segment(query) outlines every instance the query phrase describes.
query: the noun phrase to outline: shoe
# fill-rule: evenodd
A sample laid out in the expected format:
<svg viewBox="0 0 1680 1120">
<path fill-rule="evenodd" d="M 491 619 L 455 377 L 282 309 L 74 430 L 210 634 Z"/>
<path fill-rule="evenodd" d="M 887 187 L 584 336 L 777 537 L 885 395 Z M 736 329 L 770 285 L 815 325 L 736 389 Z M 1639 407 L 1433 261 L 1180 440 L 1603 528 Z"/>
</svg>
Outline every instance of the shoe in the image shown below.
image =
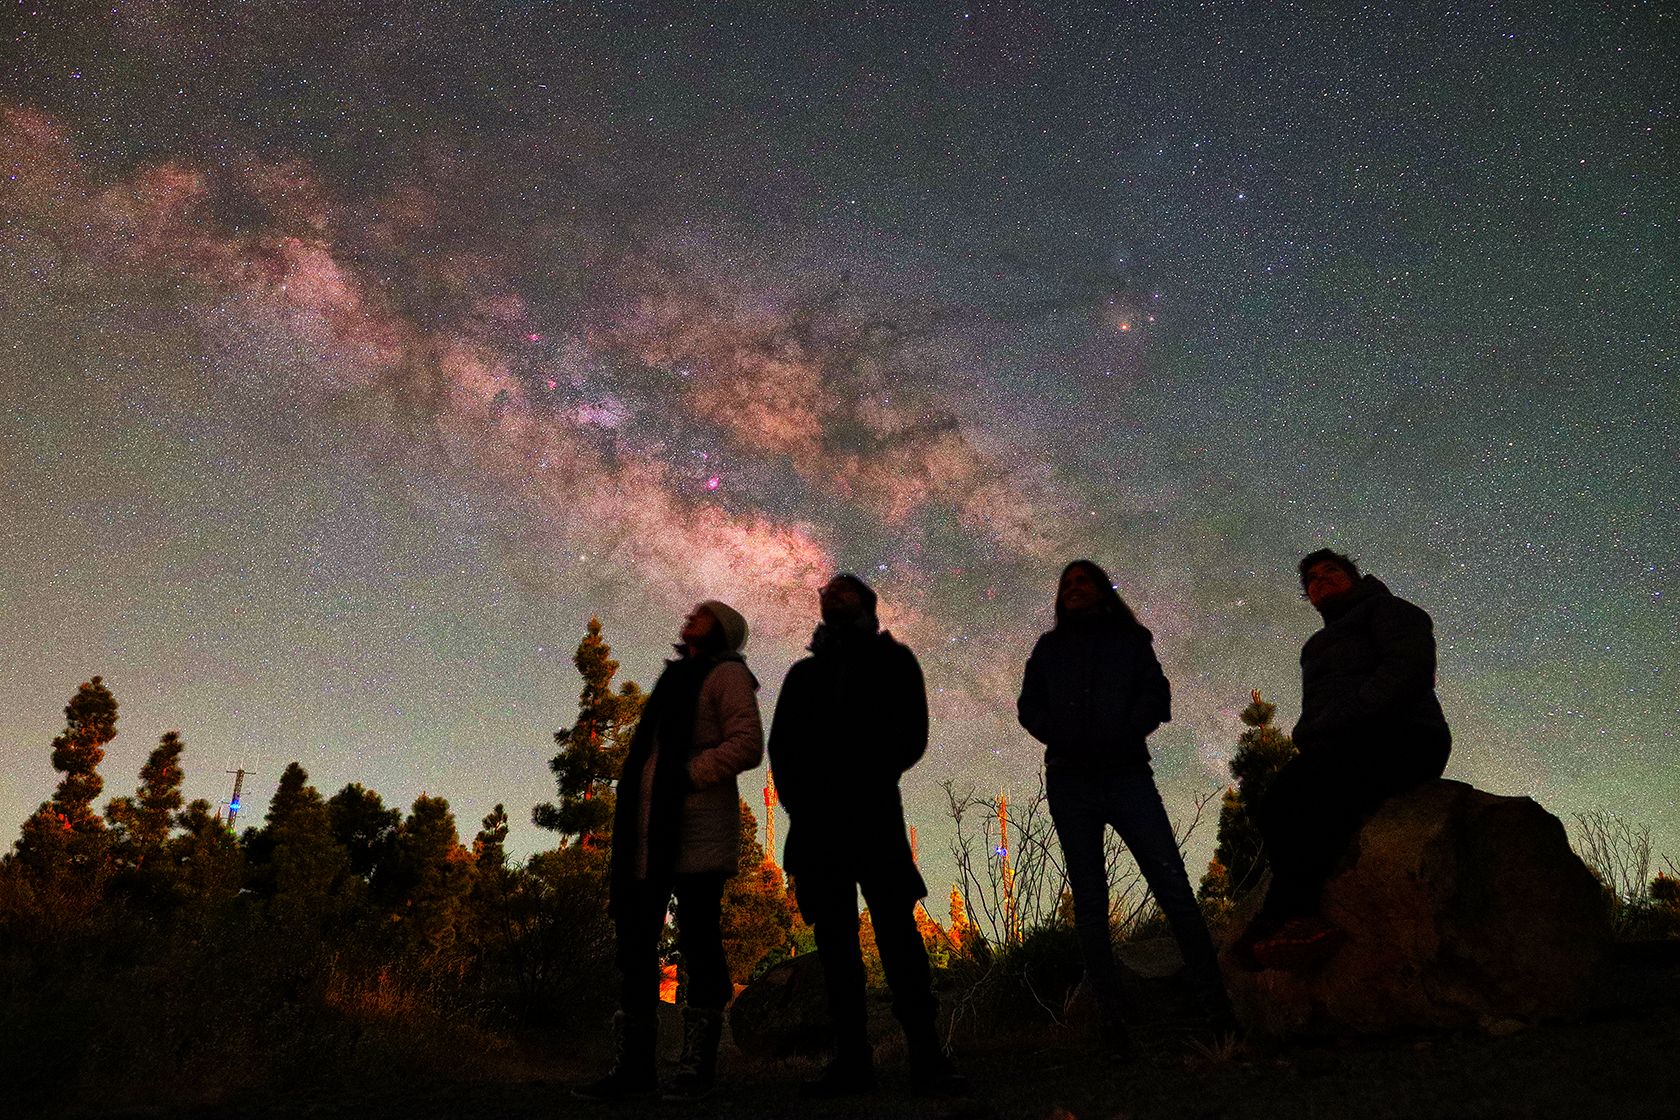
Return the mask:
<svg viewBox="0 0 1680 1120">
<path fill-rule="evenodd" d="M 1347 942 L 1347 934 L 1341 928 L 1318 916 L 1290 918 L 1276 933 L 1253 946 L 1253 956 L 1264 968 L 1296 972 L 1311 970 L 1328 961 Z"/>
<path fill-rule="evenodd" d="M 683 1050 L 678 1062 L 678 1070 L 662 1089 L 662 1100 L 674 1102 L 697 1101 L 711 1095 L 716 1086 L 716 1063 L 723 1025 L 723 1011 L 685 1007 L 683 1012 L 684 1032 Z"/>
<path fill-rule="evenodd" d="M 633 1017 L 621 1011 L 614 1014 L 612 1026 L 615 1059 L 611 1070 L 603 1077 L 572 1089 L 572 1095 L 581 1099 L 597 1101 L 614 1101 L 650 1096 L 658 1090 L 654 1054 L 657 1035 L 657 1019 L 650 1015 Z"/>
<path fill-rule="evenodd" d="M 818 1077 L 801 1085 L 799 1094 L 803 1099 L 820 1100 L 862 1095 L 872 1093 L 878 1088 L 871 1060 L 863 1059 L 843 1060 L 838 1058 L 829 1063 Z"/>
<path fill-rule="evenodd" d="M 926 1027 L 906 1032 L 908 1060 L 912 1090 L 920 1096 L 965 1096 L 971 1088 L 969 1079 L 957 1071 L 931 1022 Z"/>
<path fill-rule="evenodd" d="M 1241 1027 L 1222 979 L 1217 974 L 1206 983 L 1197 986 L 1196 997 L 1201 1013 L 1204 1031 L 1215 1038 L 1236 1036 L 1241 1033 Z"/>
<path fill-rule="evenodd" d="M 608 1074 L 592 1082 L 572 1088 L 572 1095 L 580 1099 L 606 1102 L 651 1097 L 658 1089 L 658 1082 L 652 1071 L 640 1072 L 628 1071 L 615 1066 Z"/>
<path fill-rule="evenodd" d="M 1205 1015 L 1202 1027 L 1203 1032 L 1215 1040 L 1222 1039 L 1239 1038 L 1242 1034 L 1242 1028 L 1232 1009 L 1228 1007 L 1210 1012 Z"/>
<path fill-rule="evenodd" d="M 1138 1046 L 1123 1018 L 1119 1015 L 1104 1011 L 1099 1013 L 1098 1045 L 1103 1056 L 1113 1063 L 1127 1063 L 1136 1060 L 1139 1055 Z"/>
<path fill-rule="evenodd" d="M 1274 936 L 1278 930 L 1280 924 L 1263 916 L 1256 916 L 1231 944 L 1227 951 L 1228 958 L 1242 970 L 1253 973 L 1264 971 L 1267 967 L 1255 954 L 1256 945 Z"/>
<path fill-rule="evenodd" d="M 949 1058 L 942 1056 L 938 1062 L 913 1063 L 910 1070 L 911 1090 L 918 1095 L 929 1097 L 967 1096 L 972 1088 L 971 1080 L 955 1069 Z"/>
</svg>

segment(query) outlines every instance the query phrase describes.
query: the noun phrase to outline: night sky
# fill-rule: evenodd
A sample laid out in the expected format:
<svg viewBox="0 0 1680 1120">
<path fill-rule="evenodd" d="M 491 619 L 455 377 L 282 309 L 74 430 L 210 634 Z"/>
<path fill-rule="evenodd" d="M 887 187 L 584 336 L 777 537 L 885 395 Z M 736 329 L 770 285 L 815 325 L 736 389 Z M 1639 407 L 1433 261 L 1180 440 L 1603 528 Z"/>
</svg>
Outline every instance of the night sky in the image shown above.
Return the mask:
<svg viewBox="0 0 1680 1120">
<path fill-rule="evenodd" d="M 125 793 L 161 731 L 184 732 L 188 797 L 227 798 L 230 766 L 253 769 L 244 814 L 255 821 L 286 762 L 300 759 L 324 793 L 358 780 L 404 808 L 422 791 L 450 798 L 466 836 L 496 801 L 508 804 L 517 853 L 552 844 L 527 818 L 552 793 L 551 734 L 577 711 L 572 651 L 595 614 L 630 677 L 650 686 L 687 607 L 718 596 L 746 613 L 765 715 L 815 619 L 815 586 L 838 567 L 860 572 L 880 589 L 887 624 L 922 656 L 934 704 L 934 745 L 905 788 L 937 899 L 948 871 L 940 782 L 1030 794 L 1040 752 L 1013 720 L 1022 662 L 1049 620 L 1056 572 L 1076 555 L 1102 562 L 1149 627 L 1175 689 L 1175 719 L 1150 740 L 1170 812 L 1221 786 L 1251 687 L 1296 715 L 1299 647 L 1319 620 L 1300 598 L 1293 563 L 1313 547 L 1337 545 L 1435 617 L 1455 777 L 1569 814 L 1604 807 L 1651 828 L 1657 849 L 1680 860 L 1680 424 L 1677 315 L 1676 15 L 1662 5 L 1431 5 L 1339 16 L 1349 5 L 917 6 L 912 11 L 582 4 L 230 5 L 155 3 L 12 5 L 0 21 L 0 544 L 0 817 L 16 826 L 53 788 L 47 748 L 78 681 L 102 673 L 123 706 L 105 794 Z M 1193 845 L 1192 874 L 1212 848 L 1211 820 Z"/>
</svg>

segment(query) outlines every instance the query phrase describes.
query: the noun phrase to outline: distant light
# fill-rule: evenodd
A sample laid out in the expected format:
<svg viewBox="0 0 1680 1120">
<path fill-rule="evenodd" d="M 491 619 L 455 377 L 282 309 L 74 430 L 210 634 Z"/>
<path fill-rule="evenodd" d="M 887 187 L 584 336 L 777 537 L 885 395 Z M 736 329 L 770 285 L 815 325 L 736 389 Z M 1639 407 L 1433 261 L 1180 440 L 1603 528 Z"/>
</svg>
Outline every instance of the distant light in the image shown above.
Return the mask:
<svg viewBox="0 0 1680 1120">
<path fill-rule="evenodd" d="M 709 491 L 714 491 L 718 489 L 720 484 L 720 478 L 717 476 L 711 476 L 706 483 L 706 489 Z"/>
<path fill-rule="evenodd" d="M 532 343 L 540 343 L 543 339 L 542 334 L 535 332 L 531 332 L 526 336 L 528 341 Z"/>
</svg>

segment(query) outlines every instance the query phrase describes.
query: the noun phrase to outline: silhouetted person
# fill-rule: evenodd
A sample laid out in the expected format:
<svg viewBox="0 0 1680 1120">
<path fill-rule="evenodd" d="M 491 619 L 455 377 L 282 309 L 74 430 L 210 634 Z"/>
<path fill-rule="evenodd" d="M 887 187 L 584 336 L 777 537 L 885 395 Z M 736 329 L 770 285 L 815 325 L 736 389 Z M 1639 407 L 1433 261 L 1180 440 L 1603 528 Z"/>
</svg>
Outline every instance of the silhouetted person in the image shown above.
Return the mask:
<svg viewBox="0 0 1680 1120">
<path fill-rule="evenodd" d="M 916 903 L 928 893 L 912 857 L 900 798 L 899 779 L 925 752 L 929 732 L 924 680 L 913 652 L 878 627 L 875 592 L 854 575 L 835 575 L 820 593 L 822 623 L 815 631 L 808 656 L 789 669 L 778 700 L 769 740 L 771 765 L 790 823 L 783 862 L 793 878 L 798 907 L 814 928 L 835 1035 L 833 1058 L 820 1078 L 804 1086 L 807 1096 L 835 1096 L 866 1092 L 875 1088 L 857 905 L 859 888 L 868 906 L 883 969 L 893 995 L 893 1010 L 905 1033 L 913 1084 L 925 1091 L 943 1092 L 961 1088 L 937 1034 L 930 967 L 914 915 Z"/>
<path fill-rule="evenodd" d="M 758 765 L 763 755 L 763 732 L 755 695 L 758 684 L 739 653 L 747 638 L 746 620 L 728 605 L 712 599 L 695 607 L 683 622 L 675 660 L 668 661 L 642 712 L 618 783 L 610 865 L 610 911 L 615 923 L 616 961 L 621 977 L 620 1008 L 614 1019 L 616 1062 L 607 1076 L 574 1091 L 581 1097 L 608 1100 L 650 1094 L 658 1088 L 655 1065 L 660 974 L 657 950 L 671 896 L 678 904 L 677 940 L 688 979 L 683 1050 L 678 1072 L 664 1090 L 667 1100 L 697 1099 L 712 1090 L 724 1009 L 733 994 L 720 928 L 721 897 L 726 879 L 737 872 L 740 838 L 737 775 Z"/>
<path fill-rule="evenodd" d="M 1378 578 L 1361 574 L 1352 559 L 1326 548 L 1303 557 L 1298 566 L 1304 594 L 1325 621 L 1302 649 L 1302 714 L 1291 735 L 1299 754 L 1279 771 L 1256 815 L 1273 878 L 1261 912 L 1233 947 L 1236 960 L 1248 967 L 1305 968 L 1330 956 L 1343 940 L 1342 932 L 1317 913 L 1322 890 L 1361 825 L 1386 799 L 1442 775 L 1449 755 L 1452 738 L 1434 689 L 1436 661 L 1431 617 L 1416 605 L 1393 595 Z"/>
<path fill-rule="evenodd" d="M 1153 778 L 1146 737 L 1170 718 L 1170 687 L 1153 650 L 1151 632 L 1137 621 L 1103 569 L 1089 560 L 1075 560 L 1062 571 L 1056 594 L 1054 628 L 1040 637 L 1027 663 L 1017 709 L 1021 725 L 1045 746 L 1046 784 L 1050 811 L 1064 855 L 1077 933 L 1089 984 L 1097 1002 L 1106 1043 L 1123 1054 L 1131 1051 L 1119 972 L 1109 936 L 1110 890 L 1104 852 L 1105 827 L 1113 827 L 1132 855 L 1179 944 L 1192 985 L 1214 1030 L 1224 1032 L 1235 1027 L 1213 944 L 1190 885 L 1178 844 Z"/>
</svg>

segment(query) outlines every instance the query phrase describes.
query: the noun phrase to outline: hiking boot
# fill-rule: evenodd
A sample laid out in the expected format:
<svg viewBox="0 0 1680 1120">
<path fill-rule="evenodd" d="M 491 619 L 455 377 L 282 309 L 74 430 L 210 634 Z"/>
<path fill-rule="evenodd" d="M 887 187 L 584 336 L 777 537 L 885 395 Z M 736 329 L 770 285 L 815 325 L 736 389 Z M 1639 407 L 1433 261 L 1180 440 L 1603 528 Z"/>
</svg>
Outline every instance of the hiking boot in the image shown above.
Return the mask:
<svg viewBox="0 0 1680 1120">
<path fill-rule="evenodd" d="M 1193 983 L 1194 994 L 1201 1013 L 1203 1028 L 1214 1039 L 1235 1037 L 1242 1032 L 1222 977 L 1216 971 L 1212 976 Z"/>
<path fill-rule="evenodd" d="M 600 1101 L 615 1101 L 652 1095 L 658 1088 L 654 1054 L 657 1035 L 657 1019 L 651 1014 L 633 1016 L 619 1010 L 613 1017 L 612 1028 L 615 1054 L 614 1065 L 605 1076 L 584 1085 L 574 1087 L 571 1094 L 582 1099 Z"/>
<path fill-rule="evenodd" d="M 1228 958 L 1242 970 L 1253 973 L 1264 971 L 1268 967 L 1255 956 L 1255 948 L 1257 944 L 1271 937 L 1276 933 L 1280 923 L 1262 913 L 1253 918 L 1226 950 Z"/>
<path fill-rule="evenodd" d="M 969 1080 L 957 1071 L 933 1023 L 906 1031 L 907 1055 L 912 1089 L 915 1093 L 926 1096 L 963 1096 L 970 1088 Z"/>
<path fill-rule="evenodd" d="M 1341 928 L 1321 917 L 1314 915 L 1290 919 L 1271 936 L 1253 945 L 1253 957 L 1265 968 L 1286 971 L 1306 971 L 1325 963 L 1346 943 L 1347 935 Z"/>
<path fill-rule="evenodd" d="M 799 1094 L 802 1098 L 815 1100 L 830 1099 L 873 1093 L 877 1087 L 872 1061 L 868 1056 L 860 1057 L 837 1057 L 828 1064 L 817 1078 L 801 1085 Z"/>
<path fill-rule="evenodd" d="M 940 1052 L 936 1057 L 912 1061 L 910 1065 L 910 1079 L 913 1092 L 923 1096 L 938 1097 L 967 1095 L 972 1086 L 970 1080 L 957 1070 L 948 1056 Z"/>
<path fill-rule="evenodd" d="M 697 1101 L 710 1095 L 715 1089 L 716 1062 L 724 1022 L 723 1011 L 685 1007 L 683 1011 L 684 1041 L 677 1071 L 663 1089 L 661 1096 L 666 1101 Z"/>
<path fill-rule="evenodd" d="M 1139 1049 L 1123 1017 L 1103 1009 L 1099 1014 L 1098 1046 L 1104 1056 L 1117 1063 L 1131 1062 L 1139 1057 Z"/>
</svg>

